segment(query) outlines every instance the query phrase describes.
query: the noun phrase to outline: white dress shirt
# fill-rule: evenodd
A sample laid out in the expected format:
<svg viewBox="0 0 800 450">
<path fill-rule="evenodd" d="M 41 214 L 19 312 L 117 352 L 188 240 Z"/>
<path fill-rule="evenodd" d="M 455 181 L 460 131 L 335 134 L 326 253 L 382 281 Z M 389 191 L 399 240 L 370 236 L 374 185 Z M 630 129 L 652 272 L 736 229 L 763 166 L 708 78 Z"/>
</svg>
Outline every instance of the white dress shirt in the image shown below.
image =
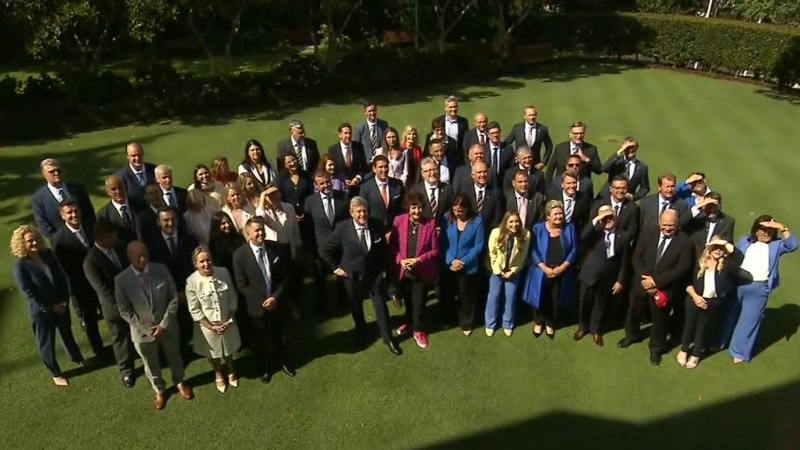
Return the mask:
<svg viewBox="0 0 800 450">
<path fill-rule="evenodd" d="M 293 138 L 289 138 L 295 151 L 301 161 L 301 167 L 305 167 L 307 171 L 315 168 L 308 168 L 308 156 L 305 144 L 303 139 L 299 142 L 295 141 Z"/>
<path fill-rule="evenodd" d="M 62 183 L 62 187 L 55 187 L 48 183 L 46 185 L 53 196 L 57 201 L 59 203 L 66 199 L 64 198 L 69 195 L 67 191 L 66 192 L 66 188 Z M 64 196 L 61 196 L 63 192 Z"/>
<path fill-rule="evenodd" d="M 457 141 L 459 128 L 458 124 L 457 119 L 453 120 L 446 116 L 445 117 L 445 134 L 453 139 Z"/>
<path fill-rule="evenodd" d="M 365 234 L 365 237 L 367 245 L 367 250 L 369 251 L 371 249 L 372 243 L 371 235 L 367 223 L 363 226 L 358 224 L 354 219 L 353 222 L 356 232 L 357 237 L 360 242 L 362 242 L 362 229 Z"/>
<path fill-rule="evenodd" d="M 266 283 L 266 288 L 267 294 L 269 297 L 272 293 L 271 284 L 271 275 L 270 264 L 267 256 L 266 249 L 262 246 L 255 246 L 252 242 L 248 242 L 248 243 L 258 264 L 263 276 Z M 260 250 L 261 255 L 258 254 Z"/>
</svg>

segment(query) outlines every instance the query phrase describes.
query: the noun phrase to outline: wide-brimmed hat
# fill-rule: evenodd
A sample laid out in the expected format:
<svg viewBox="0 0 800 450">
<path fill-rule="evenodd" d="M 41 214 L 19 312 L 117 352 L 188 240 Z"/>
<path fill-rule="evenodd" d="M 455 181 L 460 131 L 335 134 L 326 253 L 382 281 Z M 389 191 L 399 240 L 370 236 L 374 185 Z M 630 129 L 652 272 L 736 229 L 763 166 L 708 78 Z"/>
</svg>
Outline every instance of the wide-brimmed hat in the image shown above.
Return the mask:
<svg viewBox="0 0 800 450">
<path fill-rule="evenodd" d="M 610 205 L 603 205 L 598 209 L 596 218 L 595 219 L 599 220 L 604 217 L 613 216 L 614 211 Z"/>
<path fill-rule="evenodd" d="M 720 247 L 724 249 L 728 254 L 732 254 L 734 250 L 734 245 L 729 242 L 723 239 L 714 239 L 705 244 L 706 248 L 713 247 Z"/>
</svg>

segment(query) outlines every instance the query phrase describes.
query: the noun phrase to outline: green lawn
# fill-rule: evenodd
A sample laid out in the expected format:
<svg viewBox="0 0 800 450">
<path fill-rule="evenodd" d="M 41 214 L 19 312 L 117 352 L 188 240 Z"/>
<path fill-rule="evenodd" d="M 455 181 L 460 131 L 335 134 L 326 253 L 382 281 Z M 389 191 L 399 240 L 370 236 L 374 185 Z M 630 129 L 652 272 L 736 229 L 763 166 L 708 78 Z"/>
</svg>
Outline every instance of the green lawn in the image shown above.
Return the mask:
<svg viewBox="0 0 800 450">
<path fill-rule="evenodd" d="M 554 341 L 533 338 L 527 323 L 508 339 L 500 333 L 489 340 L 480 332 L 467 339 L 456 330 L 433 333 L 424 352 L 406 340 L 403 357 L 395 358 L 379 342 L 361 353 L 349 354 L 351 320 L 348 316 L 295 330 L 292 346 L 299 372 L 293 380 L 279 374 L 268 387 L 249 379 L 223 396 L 214 389 L 205 361 L 193 361 L 187 371 L 199 383 L 193 403 L 171 398 L 164 412 L 152 411 L 150 388 L 142 377 L 133 390 L 123 390 L 113 367 L 73 377 L 69 389 L 53 387 L 38 359 L 22 299 L 14 291 L 9 273 L 11 259 L 5 251 L 0 258 L 2 271 L 0 385 L 5 420 L 0 421 L 3 448 L 85 447 L 113 442 L 138 448 L 451 448 L 702 448 L 789 449 L 800 443 L 800 347 L 794 334 L 800 321 L 800 259 L 792 254 L 782 262 L 782 287 L 771 299 L 762 331 L 762 352 L 749 364 L 735 367 L 725 353 L 714 355 L 693 371 L 678 368 L 672 352 L 657 369 L 649 364 L 646 344 L 619 351 L 614 344 L 623 335 L 619 330 L 606 334 L 606 347 L 598 349 L 588 340 L 572 342 L 573 327 L 559 331 Z M 738 220 L 738 234 L 745 232 L 756 214 L 769 213 L 800 232 L 800 216 L 793 193 L 799 188 L 800 161 L 794 148 L 800 140 L 798 106 L 760 94 L 755 86 L 656 69 L 572 65 L 556 66 L 528 76 L 377 97 L 381 117 L 398 127 L 410 123 L 426 131 L 431 117 L 441 113 L 443 96 L 454 93 L 463 99 L 460 114 L 470 117 L 481 110 L 508 129 L 520 119 L 524 104 L 537 104 L 540 120 L 549 126 L 555 141 L 566 138 L 568 124 L 576 119 L 589 123 L 587 140 L 597 145 L 603 159 L 616 149 L 618 140 L 633 134 L 641 143 L 640 157 L 650 164 L 653 185 L 658 172 L 669 169 L 683 175 L 696 168 L 706 171 L 712 187 L 724 194 L 725 209 Z M 258 138 L 269 148 L 286 135 L 289 116 L 303 119 L 308 133 L 325 147 L 334 142 L 337 122 L 360 120 L 361 110 L 354 97 L 338 99 L 286 115 L 268 112 L 250 117 L 220 118 L 213 123 L 177 123 L 127 127 L 82 134 L 58 141 L 2 149 L 0 156 L 0 235 L 6 240 L 14 226 L 31 217 L 27 197 L 39 185 L 38 162 L 47 155 L 62 159 L 68 178 L 87 184 L 97 206 L 102 205 L 102 177 L 123 164 L 123 145 L 133 139 L 144 143 L 148 160 L 173 164 L 178 183 L 189 184 L 193 164 L 223 153 L 238 161 L 248 138 Z M 89 352 L 85 337 L 76 329 L 80 345 Z M 61 364 L 70 369 L 66 357 L 59 353 Z"/>
</svg>

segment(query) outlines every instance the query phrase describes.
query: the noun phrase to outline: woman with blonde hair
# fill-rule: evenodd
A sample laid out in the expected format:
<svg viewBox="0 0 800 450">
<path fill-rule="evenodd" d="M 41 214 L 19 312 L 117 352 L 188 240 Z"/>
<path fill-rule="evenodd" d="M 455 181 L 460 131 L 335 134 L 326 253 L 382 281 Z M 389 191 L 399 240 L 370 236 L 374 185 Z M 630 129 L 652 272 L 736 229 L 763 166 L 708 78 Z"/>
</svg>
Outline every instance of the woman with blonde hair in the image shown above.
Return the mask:
<svg viewBox="0 0 800 450">
<path fill-rule="evenodd" d="M 244 173 L 239 176 L 237 183 L 231 187 L 238 187 L 242 196 L 242 205 L 250 205 L 254 209 L 257 204 L 259 196 L 263 188 L 251 173 Z"/>
<path fill-rule="evenodd" d="M 183 215 L 188 230 L 198 243 L 207 245 L 210 231 L 210 223 L 212 216 L 219 210 L 218 206 L 207 204 L 209 197 L 197 189 L 189 191 L 186 198 L 187 210 Z"/>
<path fill-rule="evenodd" d="M 210 173 L 213 180 L 226 186 L 236 184 L 239 177 L 237 173 L 230 170 L 229 160 L 224 156 L 214 156 L 211 164 Z"/>
<path fill-rule="evenodd" d="M 190 314 L 195 323 L 193 342 L 194 352 L 208 359 L 215 373 L 215 384 L 218 391 L 225 393 L 228 385 L 238 388 L 239 380 L 233 368 L 233 355 L 241 346 L 240 336 L 235 319 L 238 306 L 237 290 L 230 273 L 223 267 L 217 267 L 212 264 L 211 253 L 207 246 L 199 246 L 192 252 L 192 261 L 196 270 L 186 280 L 186 300 Z M 227 380 L 223 371 L 224 367 L 228 369 Z"/>
<path fill-rule="evenodd" d="M 677 356 L 677 360 L 680 366 L 691 369 L 697 366 L 704 348 L 707 337 L 707 329 L 710 323 L 715 320 L 721 299 L 725 298 L 736 288 L 738 273 L 738 265 L 728 258 L 734 251 L 734 246 L 718 235 L 714 235 L 706 245 L 698 261 L 698 270 L 686 290 L 687 296 L 685 302 L 685 322 L 680 351 Z M 691 355 L 687 360 L 692 342 Z"/>
<path fill-rule="evenodd" d="M 505 336 L 511 336 L 514 328 L 514 316 L 517 290 L 519 283 L 519 274 L 525 263 L 530 241 L 530 232 L 524 228 L 518 213 L 509 210 L 504 216 L 499 226 L 493 229 L 489 237 L 488 246 L 487 265 L 491 272 L 489 283 L 489 289 L 485 312 L 486 335 L 492 337 L 496 329 L 501 298 L 503 298 L 502 323 Z"/>
<path fill-rule="evenodd" d="M 404 129 L 401 141 L 401 146 L 406 152 L 406 159 L 408 163 L 408 176 L 406 182 L 407 189 L 417 184 L 419 177 L 421 160 L 423 159 L 423 153 L 422 149 L 418 143 L 418 132 L 416 128 L 408 124 Z"/>
<path fill-rule="evenodd" d="M 52 250 L 43 248 L 41 235 L 35 227 L 27 225 L 21 225 L 14 230 L 10 242 L 10 252 L 16 259 L 12 267 L 12 275 L 17 288 L 28 304 L 28 314 L 36 340 L 38 352 L 43 363 L 51 375 L 53 383 L 57 386 L 68 386 L 69 382 L 62 372 L 55 355 L 55 336 L 58 331 L 65 349 L 74 363 L 82 367 L 84 359 L 72 333 L 70 320 L 69 305 L 70 290 L 67 279 Z"/>
<path fill-rule="evenodd" d="M 241 190 L 238 186 L 229 186 L 226 190 L 225 198 L 226 204 L 222 207 L 221 211 L 227 213 L 230 218 L 233 219 L 233 225 L 238 232 L 243 233 L 248 219 L 254 215 L 255 211 L 253 204 L 244 202 L 244 196 Z"/>
</svg>

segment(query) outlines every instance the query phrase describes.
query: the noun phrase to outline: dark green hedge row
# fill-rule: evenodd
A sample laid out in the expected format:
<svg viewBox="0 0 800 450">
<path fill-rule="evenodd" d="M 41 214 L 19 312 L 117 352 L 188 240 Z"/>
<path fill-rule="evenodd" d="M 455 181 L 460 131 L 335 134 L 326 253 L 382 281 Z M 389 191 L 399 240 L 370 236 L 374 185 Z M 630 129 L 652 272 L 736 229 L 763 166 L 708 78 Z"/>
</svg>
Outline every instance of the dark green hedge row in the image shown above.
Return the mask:
<svg viewBox="0 0 800 450">
<path fill-rule="evenodd" d="M 556 52 L 598 55 L 631 55 L 636 54 L 662 62 L 680 66 L 697 61 L 710 69 L 749 70 L 778 81 L 782 85 L 797 81 L 800 74 L 800 30 L 795 28 L 743 22 L 683 16 L 648 14 L 605 14 L 578 14 L 532 16 L 515 37 L 518 43 L 548 43 Z"/>
</svg>

